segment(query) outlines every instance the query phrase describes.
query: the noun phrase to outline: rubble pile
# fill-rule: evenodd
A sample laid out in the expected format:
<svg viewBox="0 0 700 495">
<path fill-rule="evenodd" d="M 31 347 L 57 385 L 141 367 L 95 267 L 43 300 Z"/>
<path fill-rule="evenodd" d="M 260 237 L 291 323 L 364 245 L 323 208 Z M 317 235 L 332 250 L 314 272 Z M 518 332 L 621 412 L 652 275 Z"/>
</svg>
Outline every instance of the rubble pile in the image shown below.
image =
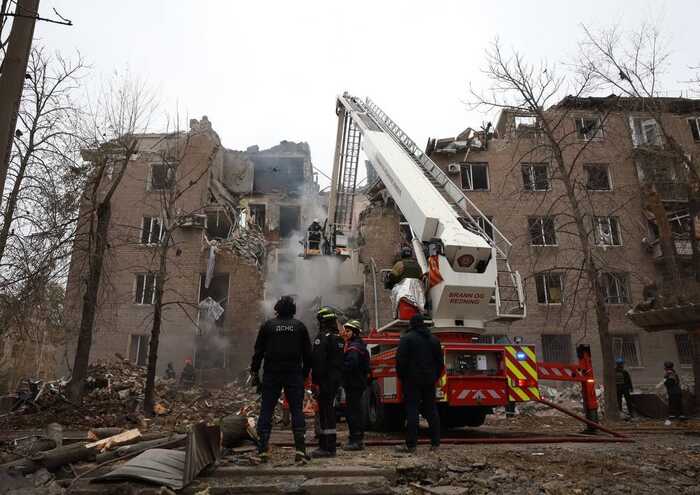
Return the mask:
<svg viewBox="0 0 700 495">
<path fill-rule="evenodd" d="M 241 414 L 247 416 L 257 416 L 259 410 L 258 397 L 255 391 L 241 380 L 235 380 L 220 389 L 207 389 L 199 387 L 183 388 L 175 380 L 157 379 L 155 389 L 156 395 L 153 418 L 145 418 L 142 409 L 146 376 L 146 369 L 117 356 L 115 361 L 95 363 L 89 367 L 85 394 L 82 405 L 72 404 L 64 393 L 67 382 L 61 380 L 44 384 L 39 393 L 29 406 L 0 415 L 0 428 L 8 430 L 40 428 L 48 424 L 57 422 L 63 425 L 69 425 L 71 429 L 85 429 L 107 427 L 138 427 L 142 429 L 169 430 L 181 430 L 192 424 L 202 421 L 210 422 L 230 414 Z M 280 413 L 276 419 L 281 420 L 281 408 Z"/>
</svg>

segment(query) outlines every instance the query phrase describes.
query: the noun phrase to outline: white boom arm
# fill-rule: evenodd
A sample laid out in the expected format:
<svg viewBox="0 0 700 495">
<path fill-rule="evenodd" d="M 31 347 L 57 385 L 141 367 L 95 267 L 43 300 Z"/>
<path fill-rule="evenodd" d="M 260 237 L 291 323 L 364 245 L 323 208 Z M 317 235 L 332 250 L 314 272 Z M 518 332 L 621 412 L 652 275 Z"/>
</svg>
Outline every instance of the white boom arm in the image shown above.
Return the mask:
<svg viewBox="0 0 700 495">
<path fill-rule="evenodd" d="M 362 148 L 374 167 L 382 182 L 415 233 L 414 246 L 423 249 L 422 243 L 429 243 L 429 254 L 437 257 L 442 282 L 433 285 L 428 292 L 434 331 L 483 330 L 485 323 L 498 318 L 498 252 L 496 246 L 488 242 L 484 236 L 466 229 L 460 220 L 460 216 L 442 192 L 431 181 L 430 175 L 417 163 L 415 158 L 377 116 L 361 101 L 345 93 L 337 99 L 337 110 L 340 118 L 350 118 L 362 134 Z M 334 176 L 339 161 L 337 156 L 334 168 Z"/>
</svg>

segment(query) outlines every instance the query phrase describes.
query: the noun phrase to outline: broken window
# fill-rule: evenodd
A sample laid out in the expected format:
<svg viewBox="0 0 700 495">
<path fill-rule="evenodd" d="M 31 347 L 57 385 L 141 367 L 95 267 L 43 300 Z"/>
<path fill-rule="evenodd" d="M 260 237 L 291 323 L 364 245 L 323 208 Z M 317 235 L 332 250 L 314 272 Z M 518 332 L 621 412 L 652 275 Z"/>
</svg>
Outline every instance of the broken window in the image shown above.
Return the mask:
<svg viewBox="0 0 700 495">
<path fill-rule="evenodd" d="M 166 163 L 159 163 L 157 164 L 151 164 L 150 175 L 150 185 L 149 190 L 154 191 L 167 190 L 172 188 L 174 184 L 174 167 Z"/>
<path fill-rule="evenodd" d="M 151 245 L 152 244 L 157 244 L 162 240 L 163 234 L 163 227 L 161 219 L 158 217 L 143 217 L 141 235 L 141 244 Z"/>
<path fill-rule="evenodd" d="M 659 127 L 655 119 L 640 117 L 630 117 L 630 122 L 632 130 L 632 138 L 634 146 L 648 145 L 651 146 L 660 146 L 662 143 L 662 139 Z"/>
<path fill-rule="evenodd" d="M 129 361 L 139 366 L 145 366 L 147 362 L 149 339 L 148 335 L 134 334 L 130 335 L 129 356 Z"/>
<path fill-rule="evenodd" d="M 228 238 L 231 227 L 231 222 L 230 222 L 227 214 L 222 210 L 218 210 L 214 211 L 210 211 L 205 214 L 207 218 L 206 223 L 207 237 L 210 239 L 224 239 Z"/>
<path fill-rule="evenodd" d="M 488 215 L 486 218 L 479 216 L 473 216 L 474 222 L 473 222 L 468 218 L 460 217 L 460 221 L 465 228 L 478 232 L 484 232 L 489 239 L 493 240 L 494 236 L 494 232 L 493 217 Z"/>
<path fill-rule="evenodd" d="M 527 191 L 546 191 L 550 189 L 547 164 L 539 163 L 526 163 L 522 165 L 522 173 L 524 188 Z"/>
<path fill-rule="evenodd" d="M 695 117 L 697 118 L 694 118 L 688 119 L 688 121 L 693 138 L 696 141 L 700 141 L 700 118 Z"/>
<path fill-rule="evenodd" d="M 488 171 L 488 167 L 487 163 L 461 163 L 461 175 L 462 189 L 475 191 L 480 190 L 489 190 Z"/>
<path fill-rule="evenodd" d="M 606 304 L 629 304 L 629 282 L 627 273 L 617 272 L 606 272 L 601 274 L 602 287 L 604 292 Z"/>
<path fill-rule="evenodd" d="M 226 308 L 228 299 L 229 283 L 229 273 L 213 274 L 209 283 L 209 287 L 206 287 L 206 273 L 200 274 L 200 283 L 199 300 L 200 304 L 205 299 L 210 298 L 224 309 L 218 318 L 209 318 L 209 314 L 204 314 L 204 310 L 200 310 L 199 317 L 200 324 L 205 324 L 208 318 L 213 321 L 214 325 L 219 328 L 223 327 L 226 316 Z M 206 327 L 202 331 L 206 333 Z"/>
<path fill-rule="evenodd" d="M 530 244 L 534 246 L 553 246 L 557 245 L 554 216 L 545 216 L 543 217 L 532 217 L 528 219 L 528 225 L 530 240 Z"/>
<path fill-rule="evenodd" d="M 254 165 L 253 191 L 259 193 L 266 193 L 282 191 L 295 192 L 299 191 L 304 182 L 304 157 L 289 157 L 256 155 L 252 155 L 250 158 Z"/>
<path fill-rule="evenodd" d="M 134 301 L 136 304 L 147 305 L 154 304 L 156 279 L 156 272 L 149 272 L 136 275 L 135 297 Z"/>
<path fill-rule="evenodd" d="M 261 231 L 265 232 L 266 218 L 266 204 L 248 204 L 251 216 L 251 220 L 253 224 L 257 225 Z"/>
<path fill-rule="evenodd" d="M 678 354 L 678 360 L 680 365 L 692 365 L 693 361 L 692 350 L 691 345 L 690 338 L 688 333 L 683 333 L 674 335 Z"/>
<path fill-rule="evenodd" d="M 280 238 L 288 238 L 295 232 L 300 231 L 300 208 L 297 206 L 280 206 L 280 212 L 279 217 L 280 221 L 279 226 Z"/>
<path fill-rule="evenodd" d="M 637 367 L 641 366 L 638 337 L 635 335 L 619 335 L 612 337 L 613 349 L 615 358 L 622 358 L 627 367 Z"/>
<path fill-rule="evenodd" d="M 548 335 L 544 334 L 541 335 L 542 347 L 542 354 L 545 362 L 566 363 L 571 363 L 572 359 L 572 349 L 571 334 L 560 334 Z"/>
<path fill-rule="evenodd" d="M 611 182 L 610 178 L 608 165 L 604 164 L 585 164 L 584 169 L 586 173 L 586 189 L 590 191 L 608 191 L 612 190 Z"/>
<path fill-rule="evenodd" d="M 535 280 L 538 304 L 561 304 L 562 300 L 562 281 L 563 275 L 558 272 L 543 272 L 535 275 Z"/>
<path fill-rule="evenodd" d="M 603 133 L 600 117 L 579 117 L 575 119 L 576 131 L 578 139 L 587 141 L 595 139 L 600 139 L 603 137 Z"/>
<path fill-rule="evenodd" d="M 601 246 L 618 246 L 622 245 L 621 235 L 618 217 L 595 216 L 593 219 L 594 227 L 595 244 Z"/>
</svg>

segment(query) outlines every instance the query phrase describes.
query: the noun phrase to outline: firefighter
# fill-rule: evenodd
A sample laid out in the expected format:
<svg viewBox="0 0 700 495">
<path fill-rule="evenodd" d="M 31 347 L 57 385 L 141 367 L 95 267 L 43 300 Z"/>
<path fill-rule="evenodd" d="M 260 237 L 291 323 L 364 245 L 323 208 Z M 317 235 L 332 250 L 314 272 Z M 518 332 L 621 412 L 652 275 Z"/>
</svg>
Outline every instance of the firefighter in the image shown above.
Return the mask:
<svg viewBox="0 0 700 495">
<path fill-rule="evenodd" d="M 319 409 L 319 448 L 312 452 L 311 456 L 316 458 L 329 457 L 334 457 L 336 453 L 336 417 L 334 405 L 335 398 L 341 384 L 345 343 L 339 333 L 336 313 L 330 308 L 322 307 L 317 314 L 319 325 L 319 333 L 314 342 L 313 351 L 313 362 L 312 377 L 313 383 L 319 387 L 318 405 Z"/>
<path fill-rule="evenodd" d="M 437 450 L 440 444 L 440 423 L 435 401 L 436 391 L 436 383 L 442 375 L 444 368 L 444 359 L 442 349 L 439 341 L 424 324 L 424 318 L 420 315 L 416 315 L 411 318 L 409 330 L 401 337 L 396 355 L 396 371 L 403 390 L 407 422 L 406 444 L 395 449 L 399 452 L 406 453 L 416 453 L 419 417 L 417 413 L 421 410 L 429 425 L 431 441 L 431 450 Z"/>
<path fill-rule="evenodd" d="M 622 399 L 624 395 L 629 417 L 633 417 L 633 409 L 631 397 L 630 393 L 634 390 L 629 372 L 624 367 L 624 358 L 616 358 L 616 366 L 615 370 L 617 399 L 619 412 L 622 412 Z"/>
<path fill-rule="evenodd" d="M 400 255 L 400 259 L 395 262 L 387 278 L 385 285 L 385 289 L 391 289 L 405 278 L 413 278 L 420 279 L 422 275 L 422 271 L 418 263 L 413 257 L 413 253 L 411 248 L 406 246 L 402 248 Z"/>
<path fill-rule="evenodd" d="M 308 228 L 308 248 L 312 250 L 319 250 L 320 244 L 322 227 L 320 223 L 319 224 L 319 219 L 315 218 L 312 222 Z"/>
<path fill-rule="evenodd" d="M 165 373 L 165 378 L 169 380 L 175 380 L 176 378 L 176 373 L 174 369 L 173 364 L 172 362 L 168 362 L 166 370 Z"/>
<path fill-rule="evenodd" d="M 180 376 L 180 384 L 186 388 L 190 388 L 194 386 L 195 382 L 195 370 L 193 366 L 191 358 L 186 358 L 184 366 Z"/>
<path fill-rule="evenodd" d="M 686 419 L 683 413 L 682 392 L 679 376 L 674 369 L 674 363 L 669 361 L 664 363 L 665 370 L 663 383 L 666 388 L 668 396 L 668 409 L 669 411 L 668 420 L 677 419 Z"/>
<path fill-rule="evenodd" d="M 370 369 L 369 362 L 369 355 L 366 345 L 360 335 L 362 329 L 359 321 L 350 319 L 344 326 L 341 335 L 345 341 L 343 368 L 343 386 L 346 396 L 346 415 L 349 431 L 349 441 L 343 450 L 352 451 L 364 450 L 364 426 L 363 395 L 367 386 Z"/>
<path fill-rule="evenodd" d="M 305 391 L 304 383 L 309 372 L 311 361 L 311 344 L 307 328 L 302 322 L 294 318 L 296 306 L 291 296 L 284 296 L 273 306 L 277 316 L 263 323 L 257 337 L 250 369 L 252 386 L 262 386 L 261 410 L 257 426 L 257 432 L 259 437 L 258 452 L 264 463 L 268 459 L 268 447 L 272 426 L 272 418 L 275 407 L 283 389 L 290 408 L 295 448 L 295 462 L 303 463 L 309 460 L 305 444 L 305 418 L 303 412 L 303 403 Z M 259 372 L 264 360 L 264 369 L 262 383 L 260 383 Z"/>
</svg>

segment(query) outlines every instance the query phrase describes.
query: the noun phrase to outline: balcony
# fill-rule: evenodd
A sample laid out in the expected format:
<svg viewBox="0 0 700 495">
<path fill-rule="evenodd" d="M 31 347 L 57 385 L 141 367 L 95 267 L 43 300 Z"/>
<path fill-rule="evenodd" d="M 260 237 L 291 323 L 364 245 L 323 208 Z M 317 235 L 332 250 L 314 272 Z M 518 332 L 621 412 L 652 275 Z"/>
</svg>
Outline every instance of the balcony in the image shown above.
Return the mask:
<svg viewBox="0 0 700 495">
<path fill-rule="evenodd" d="M 688 187 L 687 183 L 679 180 L 667 180 L 663 181 L 655 180 L 652 182 L 662 201 L 673 202 L 688 202 Z"/>
<path fill-rule="evenodd" d="M 675 239 L 674 241 L 676 253 L 678 256 L 683 257 L 688 256 L 688 257 L 692 256 L 692 247 L 690 239 Z M 650 244 L 652 248 L 652 254 L 655 260 L 661 261 L 663 257 L 661 246 L 658 239 Z"/>
</svg>

